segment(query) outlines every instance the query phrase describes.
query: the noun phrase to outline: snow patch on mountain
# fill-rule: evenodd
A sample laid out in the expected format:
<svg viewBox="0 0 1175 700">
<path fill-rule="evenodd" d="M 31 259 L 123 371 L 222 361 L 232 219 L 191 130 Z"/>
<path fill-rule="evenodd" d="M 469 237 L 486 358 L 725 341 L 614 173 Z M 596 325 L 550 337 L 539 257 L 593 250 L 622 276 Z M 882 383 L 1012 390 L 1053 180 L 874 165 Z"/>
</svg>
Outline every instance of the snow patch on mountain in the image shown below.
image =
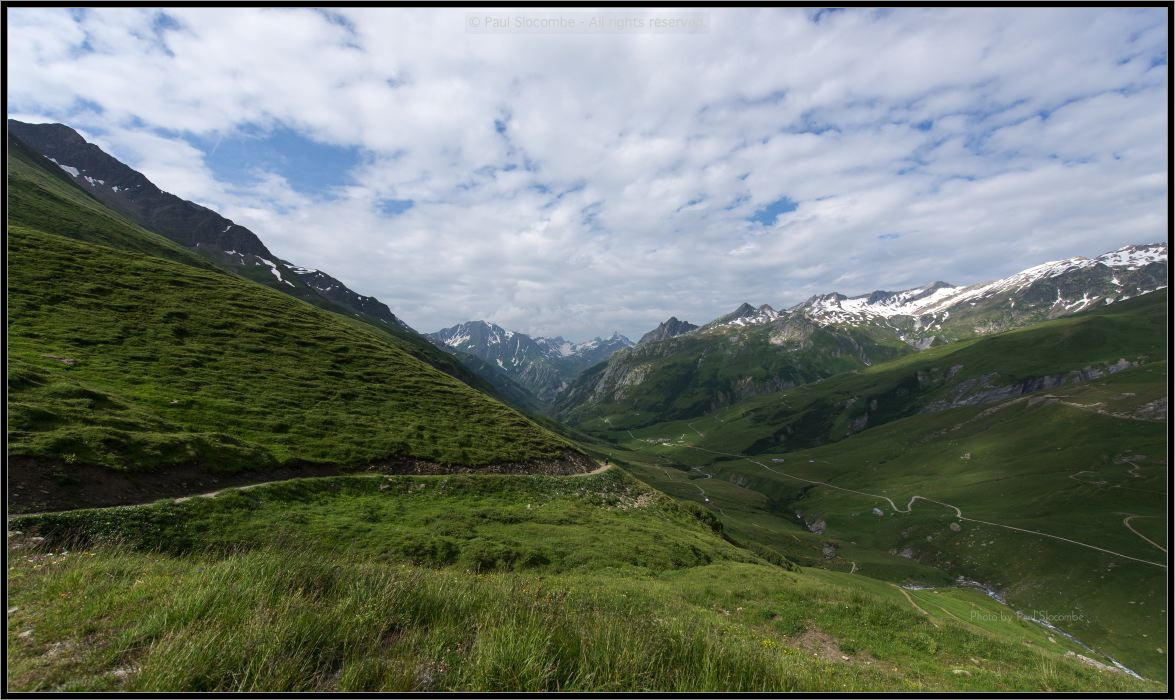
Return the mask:
<svg viewBox="0 0 1175 700">
<path fill-rule="evenodd" d="M 583 356 L 589 353 L 607 349 L 620 349 L 633 346 L 631 341 L 618 333 L 606 339 L 600 337 L 581 343 L 573 343 L 559 336 L 551 337 L 533 337 L 507 330 L 494 323 L 486 321 L 471 321 L 428 335 L 448 347 L 469 351 L 504 348 L 492 351 L 511 354 L 510 364 L 519 365 L 529 357 L 547 357 L 555 360 Z"/>
<path fill-rule="evenodd" d="M 59 168 L 66 172 L 75 178 L 79 176 L 80 172 L 77 168 L 59 163 L 54 159 L 50 157 L 49 160 L 57 164 Z"/>
<path fill-rule="evenodd" d="M 293 287 L 294 285 L 283 278 L 276 263 L 265 258 L 257 257 L 257 259 L 270 268 L 270 272 L 274 275 L 277 280 Z"/>
<path fill-rule="evenodd" d="M 1115 251 L 1098 256 L 1095 260 L 1110 267 L 1123 268 L 1130 270 L 1135 270 L 1153 263 L 1165 263 L 1167 259 L 1167 247 L 1163 245 L 1151 245 L 1147 246 L 1125 246 Z"/>
<path fill-rule="evenodd" d="M 445 344 L 451 347 L 459 348 L 470 340 L 470 335 L 467 333 L 459 333 L 444 340 Z"/>
<path fill-rule="evenodd" d="M 713 321 L 705 326 L 705 329 L 750 327 L 772 322 L 782 317 L 783 313 L 775 310 L 770 305 L 764 304 L 756 308 L 745 302 L 734 311 Z"/>
<path fill-rule="evenodd" d="M 788 311 L 798 311 L 823 324 L 856 323 L 899 316 L 923 317 L 947 313 L 952 308 L 965 304 L 973 305 L 997 295 L 1017 293 L 1039 282 L 1073 272 L 1102 266 L 1115 269 L 1136 270 L 1153 263 L 1166 264 L 1167 248 L 1161 245 L 1127 246 L 1092 259 L 1079 256 L 1037 265 L 1003 279 L 959 287 L 940 282 L 919 288 L 895 292 L 875 292 L 850 298 L 836 293 L 815 296 Z M 1067 309 L 1086 308 L 1101 297 L 1090 298 L 1087 293 L 1082 299 L 1066 301 L 1058 297 L 1056 304 L 1064 304 Z M 1121 287 L 1116 276 L 1111 281 Z"/>
</svg>

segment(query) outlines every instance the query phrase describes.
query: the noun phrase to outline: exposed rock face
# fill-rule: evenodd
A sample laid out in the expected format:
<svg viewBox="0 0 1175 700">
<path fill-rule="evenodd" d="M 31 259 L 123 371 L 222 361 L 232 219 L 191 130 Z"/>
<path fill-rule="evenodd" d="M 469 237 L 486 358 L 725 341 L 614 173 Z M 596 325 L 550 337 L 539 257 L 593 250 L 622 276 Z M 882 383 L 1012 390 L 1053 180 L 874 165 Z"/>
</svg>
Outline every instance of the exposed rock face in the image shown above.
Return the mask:
<svg viewBox="0 0 1175 700">
<path fill-rule="evenodd" d="M 702 328 L 711 329 L 723 327 L 748 327 L 768 323 L 781 317 L 781 313 L 777 311 L 767 304 L 763 304 L 756 308 L 745 302 L 732 312 L 722 316 L 707 324 Z"/>
<path fill-rule="evenodd" d="M 355 314 L 380 321 L 386 325 L 407 328 L 406 324 L 396 317 L 386 305 L 374 297 L 360 295 L 345 286 L 342 282 L 322 271 L 298 267 L 286 263 L 305 283 L 329 301 Z"/>
<path fill-rule="evenodd" d="M 769 341 L 772 345 L 793 347 L 797 349 L 803 349 L 810 346 L 810 339 L 815 329 L 811 324 L 797 322 L 777 324 L 777 329 L 769 337 Z"/>
<path fill-rule="evenodd" d="M 859 416 L 851 421 L 846 434 L 850 435 L 862 431 L 868 424 L 869 416 L 867 413 Z"/>
<path fill-rule="evenodd" d="M 1135 366 L 1134 362 L 1121 358 L 1115 363 L 1102 367 L 1090 367 L 1069 372 L 1025 379 L 1015 384 L 996 387 L 991 387 L 991 381 L 996 377 L 994 372 L 960 382 L 951 390 L 949 397 L 927 404 L 920 412 L 935 412 L 963 406 L 969 406 L 990 403 L 1076 382 L 1085 382 L 1122 371 Z"/>
<path fill-rule="evenodd" d="M 837 556 L 839 549 L 838 545 L 830 542 L 822 543 L 822 554 L 827 559 L 831 559 Z"/>
<path fill-rule="evenodd" d="M 1140 419 L 1162 421 L 1167 419 L 1168 415 L 1168 401 L 1167 397 L 1163 397 L 1154 401 L 1139 407 L 1134 413 L 1135 417 Z"/>
<path fill-rule="evenodd" d="M 75 181 L 100 201 L 144 227 L 193 250 L 199 246 L 221 251 L 229 250 L 273 260 L 274 256 L 254 233 L 211 210 L 161 190 L 143 175 L 103 151 L 96 145 L 88 142 L 73 129 L 63 124 L 29 124 L 9 119 L 9 132 L 71 174 L 76 170 Z"/>
<path fill-rule="evenodd" d="M 1087 656 L 1079 654 L 1073 651 L 1069 651 L 1064 654 L 1068 657 L 1073 658 L 1100 671 L 1120 673 L 1123 671 L 1115 667 L 1102 663 Z"/>
<path fill-rule="evenodd" d="M 641 337 L 637 344 L 639 345 L 678 336 L 697 329 L 697 326 L 686 321 L 682 321 L 674 317 L 672 317 L 661 324 L 655 329 L 647 333 Z"/>
</svg>

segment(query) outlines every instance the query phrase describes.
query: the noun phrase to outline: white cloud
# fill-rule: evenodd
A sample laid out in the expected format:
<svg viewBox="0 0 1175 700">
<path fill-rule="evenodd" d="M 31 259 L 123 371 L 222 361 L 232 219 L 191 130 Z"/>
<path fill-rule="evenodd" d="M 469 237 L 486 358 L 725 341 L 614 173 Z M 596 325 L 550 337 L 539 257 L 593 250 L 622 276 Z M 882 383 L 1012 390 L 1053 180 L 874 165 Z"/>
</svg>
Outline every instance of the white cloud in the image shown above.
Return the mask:
<svg viewBox="0 0 1175 700">
<path fill-rule="evenodd" d="M 277 255 L 330 272 L 361 293 L 376 295 L 422 331 L 473 318 L 489 318 L 517 330 L 578 338 L 619 330 L 635 337 L 671 314 L 701 323 L 745 301 L 786 305 L 831 288 L 850 293 L 909 286 L 938 278 L 960 283 L 1001 275 L 1050 259 L 1161 239 L 1167 230 L 1166 13 L 1159 9 L 1022 9 L 854 10 L 825 14 L 773 9 L 710 10 L 710 32 L 678 35 L 467 34 L 464 10 L 167 9 L 17 9 L 9 10 L 8 78 L 11 114 L 43 115 L 72 125 L 166 189 L 213 207 L 257 232 Z M 260 172 L 251 184 L 220 182 L 195 142 L 282 125 L 320 143 L 358 147 L 363 155 L 347 185 L 310 195 L 292 188 L 286 172 Z M 746 221 L 750 214 L 785 195 L 799 206 L 766 228 Z M 393 217 L 378 208 L 387 199 L 414 199 L 414 207 Z"/>
</svg>

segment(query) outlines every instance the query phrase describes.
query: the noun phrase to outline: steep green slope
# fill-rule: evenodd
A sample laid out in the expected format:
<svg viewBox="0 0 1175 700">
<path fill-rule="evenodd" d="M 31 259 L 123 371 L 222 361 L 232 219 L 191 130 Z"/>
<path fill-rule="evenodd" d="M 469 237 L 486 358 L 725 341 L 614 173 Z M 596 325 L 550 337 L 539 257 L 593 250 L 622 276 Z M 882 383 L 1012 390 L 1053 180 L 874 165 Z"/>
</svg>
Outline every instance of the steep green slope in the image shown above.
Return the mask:
<svg viewBox="0 0 1175 700">
<path fill-rule="evenodd" d="M 108 208 L 78 186 L 75 180 L 11 135 L 7 159 L 9 179 L 9 223 L 112 247 L 177 261 L 205 270 L 222 269 L 209 259 L 186 249 L 161 236 L 145 230 Z M 320 296 L 308 300 L 316 305 L 354 320 L 363 321 L 392 337 L 402 350 L 473 387 L 533 415 L 542 409 L 533 395 L 503 374 L 474 356 L 463 354 L 457 358 L 436 348 L 421 335 L 396 324 L 372 323 L 368 318 L 358 318 Z M 251 279 L 244 268 L 230 266 L 224 271 Z M 263 281 L 272 281 L 272 276 L 266 268 L 258 270 Z M 545 427 L 566 430 L 557 424 L 549 423 Z"/>
<path fill-rule="evenodd" d="M 592 429 L 629 428 L 673 419 L 696 417 L 756 395 L 770 393 L 911 353 L 912 349 L 893 335 L 887 338 L 850 328 L 823 328 L 802 317 L 785 317 L 775 322 L 746 328 L 716 327 L 648 343 L 613 354 L 607 362 L 588 369 L 559 396 L 555 415 L 579 427 Z"/>
<path fill-rule="evenodd" d="M 277 289 L 316 306 L 352 319 L 363 321 L 395 338 L 402 349 L 421 360 L 487 394 L 503 397 L 516 406 L 529 407 L 509 386 L 488 382 L 448 354 L 437 349 L 421 335 L 395 322 L 393 316 L 377 300 L 363 298 L 385 312 L 359 315 L 328 299 L 309 285 L 302 275 L 287 274 L 289 285 L 280 282 L 274 287 L 275 279 L 270 267 L 261 263 L 246 266 L 235 260 L 218 263 L 215 256 L 201 255 L 142 227 L 109 208 L 80 187 L 75 180 L 19 140 L 10 136 L 7 158 L 8 178 L 8 224 L 30 228 L 116 248 L 184 263 L 203 270 L 221 270 Z"/>
<path fill-rule="evenodd" d="M 7 225 L 32 228 L 80 240 L 176 261 L 204 270 L 219 269 L 211 261 L 157 234 L 148 231 L 106 207 L 76 185 L 69 176 L 17 139 L 9 136 L 7 155 Z"/>
<path fill-rule="evenodd" d="M 860 577 L 774 565 L 724 539 L 705 510 L 679 504 L 614 469 L 604 473 L 566 478 L 538 476 L 339 477 L 257 487 L 183 502 L 22 518 L 10 525 L 22 533 L 10 541 L 9 688 L 20 690 L 371 690 L 564 691 L 1159 690 L 1160 686 L 1091 667 L 1070 654 L 1087 652 L 1014 615 L 976 591 L 907 592 Z"/>
<path fill-rule="evenodd" d="M 531 413 L 537 414 L 544 412 L 544 406 L 536 396 L 526 388 L 512 379 L 504 372 L 473 354 L 456 351 L 448 354 L 452 354 L 460 364 L 467 368 L 492 387 L 494 394 L 509 404 Z"/>
<path fill-rule="evenodd" d="M 470 466 L 560 458 L 571 445 L 508 408 L 414 358 L 383 333 L 226 274 L 80 242 L 21 227 L 10 227 L 8 243 L 9 456 L 39 458 L 67 479 L 73 465 L 93 464 L 120 470 L 149 470 L 194 463 L 213 471 L 232 471 L 304 462 L 357 466 L 385 459 L 416 459 Z"/>
</svg>

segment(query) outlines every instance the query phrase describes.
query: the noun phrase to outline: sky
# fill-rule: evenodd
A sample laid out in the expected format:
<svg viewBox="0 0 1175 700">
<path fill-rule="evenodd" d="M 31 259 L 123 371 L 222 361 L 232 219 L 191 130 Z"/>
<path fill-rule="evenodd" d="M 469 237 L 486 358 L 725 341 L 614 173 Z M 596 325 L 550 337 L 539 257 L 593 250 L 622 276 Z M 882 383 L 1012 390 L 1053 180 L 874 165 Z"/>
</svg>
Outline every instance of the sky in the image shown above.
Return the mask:
<svg viewBox="0 0 1175 700">
<path fill-rule="evenodd" d="M 462 9 L 8 8 L 7 114 L 24 121 L 65 123 L 166 190 L 209 207 L 254 231 L 281 258 L 330 273 L 361 294 L 376 296 L 413 327 L 427 333 L 465 320 L 488 319 L 515 331 L 581 340 L 618 331 L 635 339 L 671 315 L 700 325 L 746 302 L 784 308 L 819 293 L 906 289 L 935 280 L 964 284 L 1000 277 L 1041 262 L 1165 239 L 1168 226 L 1168 9 L 963 8 L 820 11 L 761 8 L 633 11 L 593 30 L 590 10 L 500 12 Z M 535 25 L 561 19 L 564 29 Z"/>
</svg>

